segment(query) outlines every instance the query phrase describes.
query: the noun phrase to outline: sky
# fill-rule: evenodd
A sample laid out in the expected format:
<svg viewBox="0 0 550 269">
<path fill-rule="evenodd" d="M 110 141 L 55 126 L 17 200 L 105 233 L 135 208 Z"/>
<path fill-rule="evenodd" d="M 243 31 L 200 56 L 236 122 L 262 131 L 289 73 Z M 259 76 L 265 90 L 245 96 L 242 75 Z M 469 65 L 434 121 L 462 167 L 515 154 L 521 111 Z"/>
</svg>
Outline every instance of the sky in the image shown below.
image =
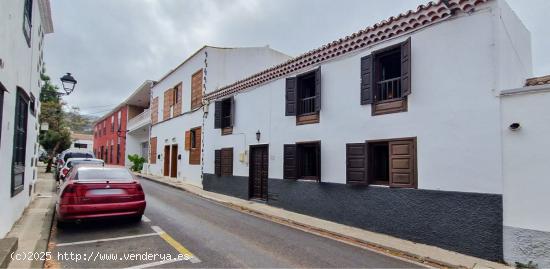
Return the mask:
<svg viewBox="0 0 550 269">
<path fill-rule="evenodd" d="M 64 97 L 69 105 L 79 107 L 83 113 L 96 116 L 102 116 L 128 97 L 145 79 L 157 80 L 172 69 L 205 44 L 224 47 L 269 46 L 292 56 L 296 56 L 357 31 L 385 19 L 426 3 L 425 0 L 221 0 L 51 0 L 54 34 L 46 35 L 45 46 L 46 73 L 60 84 L 58 78 L 70 71 L 78 82 L 72 95 Z M 547 28 L 550 0 L 506 0 L 532 34 L 533 76 L 550 74 L 550 34 Z"/>
</svg>

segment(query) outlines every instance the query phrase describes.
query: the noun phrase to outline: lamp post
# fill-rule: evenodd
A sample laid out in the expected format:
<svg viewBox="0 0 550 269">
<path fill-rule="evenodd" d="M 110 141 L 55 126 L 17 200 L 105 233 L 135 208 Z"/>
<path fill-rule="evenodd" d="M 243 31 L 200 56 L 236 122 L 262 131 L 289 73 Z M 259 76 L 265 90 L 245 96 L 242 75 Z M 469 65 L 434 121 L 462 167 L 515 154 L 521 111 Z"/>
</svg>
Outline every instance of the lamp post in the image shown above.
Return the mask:
<svg viewBox="0 0 550 269">
<path fill-rule="evenodd" d="M 64 93 L 57 93 L 60 95 L 68 95 L 72 93 L 77 82 L 71 74 L 72 73 L 65 73 L 67 74 L 60 78 L 61 81 L 63 86 Z"/>
</svg>

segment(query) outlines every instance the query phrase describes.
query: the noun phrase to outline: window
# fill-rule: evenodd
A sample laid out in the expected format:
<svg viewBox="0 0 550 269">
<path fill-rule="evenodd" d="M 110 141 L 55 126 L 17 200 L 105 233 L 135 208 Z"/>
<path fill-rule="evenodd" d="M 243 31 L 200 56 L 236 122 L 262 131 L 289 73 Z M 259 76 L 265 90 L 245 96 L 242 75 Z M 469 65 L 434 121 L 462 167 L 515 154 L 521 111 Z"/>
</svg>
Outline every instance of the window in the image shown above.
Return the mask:
<svg viewBox="0 0 550 269">
<path fill-rule="evenodd" d="M 26 156 L 27 125 L 28 115 L 28 106 L 29 98 L 23 89 L 17 87 L 16 104 L 15 110 L 14 131 L 13 153 L 12 170 L 11 195 L 13 197 L 24 189 L 24 176 Z"/>
<path fill-rule="evenodd" d="M 215 150 L 215 174 L 219 176 L 232 176 L 233 174 L 233 148 L 224 148 L 219 150 Z"/>
<path fill-rule="evenodd" d="M 113 127 L 115 127 L 114 124 L 114 115 L 112 115 L 111 120 L 111 133 L 114 133 L 115 128 Z"/>
<path fill-rule="evenodd" d="M 286 78 L 286 95 L 285 99 L 286 101 L 285 116 L 296 116 L 296 121 L 297 125 L 303 124 L 318 123 L 319 121 L 319 114 L 321 107 L 321 68 L 319 67 L 318 69 L 295 77 Z"/>
<path fill-rule="evenodd" d="M 121 150 L 120 145 L 121 147 L 120 141 L 120 137 L 118 137 L 117 140 L 117 159 L 116 163 L 119 164 L 120 164 L 121 152 Z"/>
<path fill-rule="evenodd" d="M 174 105 L 173 111 L 173 115 L 176 116 L 180 115 L 182 112 L 182 84 L 181 82 L 173 88 L 173 107 Z"/>
<path fill-rule="evenodd" d="M 31 92 L 30 95 L 30 102 L 29 100 L 30 111 L 33 116 L 36 116 L 36 100 L 33 94 Z"/>
<path fill-rule="evenodd" d="M 74 146 L 76 148 L 87 148 L 87 144 L 81 143 L 75 143 Z"/>
<path fill-rule="evenodd" d="M 223 136 L 224 135 L 231 134 L 233 130 L 234 120 L 234 111 L 235 107 L 234 100 L 233 96 L 220 101 L 215 102 L 215 128 L 220 129 Z"/>
<path fill-rule="evenodd" d="M 203 73 L 202 69 L 192 75 L 191 82 L 191 110 L 194 110 L 202 106 L 202 99 L 203 77 Z"/>
<path fill-rule="evenodd" d="M 174 114 L 174 88 L 173 88 L 166 90 L 164 93 L 164 97 L 163 116 L 163 120 L 167 120 L 171 118 Z"/>
<path fill-rule="evenodd" d="M 26 41 L 28 46 L 30 47 L 31 45 L 31 36 L 32 30 L 31 32 L 32 26 L 32 15 L 33 1 L 31 0 L 25 0 L 24 9 L 24 13 L 23 30 Z"/>
<path fill-rule="evenodd" d="M 100 159 L 103 159 L 105 162 L 104 156 L 105 158 L 104 153 L 104 146 L 101 146 L 100 149 Z"/>
<path fill-rule="evenodd" d="M 372 115 L 378 115 L 398 112 L 407 111 L 407 97 L 411 92 L 411 84 L 410 75 L 411 65 L 410 56 L 411 54 L 410 39 L 397 45 L 374 52 L 370 55 L 361 58 L 361 104 L 372 104 Z"/>
<path fill-rule="evenodd" d="M 192 129 L 188 131 L 186 131 L 185 138 L 185 150 L 189 150 L 189 164 L 196 165 L 200 164 L 201 158 L 201 127 L 197 127 Z"/>
<path fill-rule="evenodd" d="M 365 143 L 355 143 L 346 145 L 346 167 L 347 171 L 346 175 L 348 184 L 363 184 L 386 185 L 391 187 L 416 188 L 417 184 L 416 161 L 416 138 L 404 138 L 402 139 L 368 141 Z"/>
<path fill-rule="evenodd" d="M 284 169 L 283 173 L 285 179 L 300 179 L 321 181 L 321 145 L 319 141 L 317 142 L 310 142 L 284 145 L 284 154 L 283 165 Z"/>
<path fill-rule="evenodd" d="M 149 150 L 149 144 L 146 140 L 146 142 L 142 142 L 141 145 L 141 157 L 144 157 L 142 158 L 147 159 L 148 154 Z"/>
<path fill-rule="evenodd" d="M 157 156 L 157 137 L 151 137 L 150 142 L 150 151 L 149 162 L 152 164 L 156 164 Z"/>
<path fill-rule="evenodd" d="M 121 111 L 118 111 L 117 120 L 117 130 L 121 130 Z"/>
</svg>

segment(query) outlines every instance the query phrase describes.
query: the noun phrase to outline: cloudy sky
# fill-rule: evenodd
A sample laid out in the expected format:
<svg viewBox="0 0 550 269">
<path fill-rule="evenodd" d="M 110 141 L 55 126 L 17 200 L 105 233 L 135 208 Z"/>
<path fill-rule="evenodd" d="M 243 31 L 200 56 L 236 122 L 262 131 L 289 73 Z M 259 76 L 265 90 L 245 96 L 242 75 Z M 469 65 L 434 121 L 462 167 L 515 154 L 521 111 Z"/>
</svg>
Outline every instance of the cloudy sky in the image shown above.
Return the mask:
<svg viewBox="0 0 550 269">
<path fill-rule="evenodd" d="M 72 72 L 78 81 L 75 92 L 65 99 L 71 104 L 80 107 L 84 113 L 101 116 L 123 100 L 146 79 L 156 80 L 176 66 L 204 44 L 227 47 L 240 46 L 270 46 L 292 56 L 296 56 L 382 20 L 427 2 L 421 0 L 224 0 L 51 0 L 54 25 L 54 33 L 46 37 L 46 47 L 45 60 L 48 74 L 56 79 L 66 72 Z M 550 0 L 507 0 L 531 32 L 532 39 L 534 76 L 550 74 L 550 35 L 547 28 Z"/>
</svg>

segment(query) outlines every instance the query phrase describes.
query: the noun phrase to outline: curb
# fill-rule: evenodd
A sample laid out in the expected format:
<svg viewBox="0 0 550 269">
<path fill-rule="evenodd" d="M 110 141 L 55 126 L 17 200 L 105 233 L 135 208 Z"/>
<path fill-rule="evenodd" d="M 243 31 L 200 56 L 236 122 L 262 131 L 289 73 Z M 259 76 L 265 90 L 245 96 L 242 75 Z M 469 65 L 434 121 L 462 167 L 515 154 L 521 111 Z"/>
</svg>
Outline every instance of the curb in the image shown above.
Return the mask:
<svg viewBox="0 0 550 269">
<path fill-rule="evenodd" d="M 468 268 L 468 267 L 452 264 L 442 261 L 408 252 L 374 243 L 317 227 L 313 226 L 286 218 L 268 214 L 260 211 L 236 204 L 196 193 L 188 190 L 184 187 L 179 186 L 140 174 L 136 173 L 135 175 L 141 178 L 158 183 L 162 185 L 187 192 L 194 195 L 214 202 L 226 207 L 264 219 L 288 226 L 307 232 L 363 248 L 373 251 L 419 264 L 432 267 L 441 268 Z"/>
<path fill-rule="evenodd" d="M 36 245 L 34 251 L 36 253 L 47 252 L 48 246 L 50 239 L 52 226 L 54 222 L 55 210 L 55 200 L 54 198 L 52 204 L 49 208 L 47 212 L 44 217 L 45 219 L 44 224 L 41 229 L 41 236 Z M 43 260 L 36 259 L 31 262 L 31 268 L 44 268 L 45 262 L 47 260 L 43 259 Z M 54 186 L 54 194 L 55 192 L 55 184 Z"/>
<path fill-rule="evenodd" d="M 0 239 L 0 268 L 7 268 L 11 261 L 11 254 L 15 252 L 17 250 L 18 246 L 18 238 L 12 237 L 8 237 L 10 238 L 6 238 Z"/>
</svg>

